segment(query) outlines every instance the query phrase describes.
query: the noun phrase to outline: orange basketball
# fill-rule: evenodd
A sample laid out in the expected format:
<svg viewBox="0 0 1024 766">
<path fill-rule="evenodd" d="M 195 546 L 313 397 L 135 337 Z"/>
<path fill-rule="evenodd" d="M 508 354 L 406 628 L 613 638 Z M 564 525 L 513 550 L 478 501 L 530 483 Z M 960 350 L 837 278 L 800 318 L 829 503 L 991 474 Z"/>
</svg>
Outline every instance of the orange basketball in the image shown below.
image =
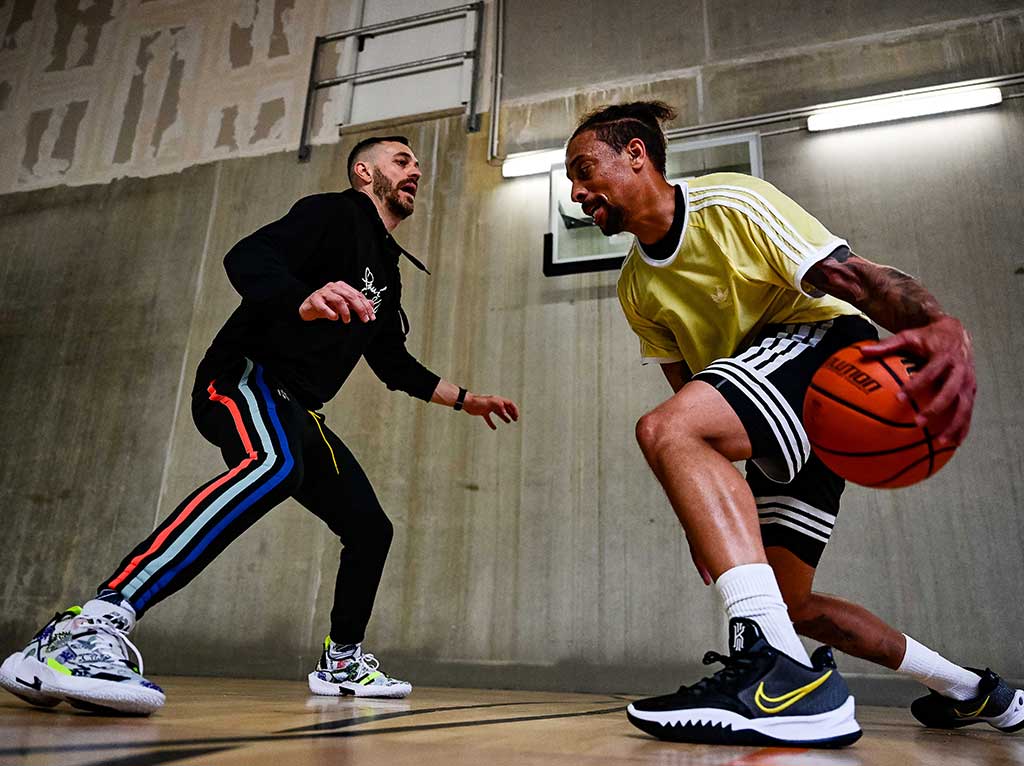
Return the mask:
<svg viewBox="0 0 1024 766">
<path fill-rule="evenodd" d="M 880 488 L 894 488 L 912 485 L 935 474 L 952 456 L 957 446 L 939 447 L 933 443 L 933 436 L 927 428 L 916 424 L 913 419 L 923 403 L 897 400 L 897 395 L 918 367 L 918 361 L 896 355 L 870 359 L 863 357 L 859 348 L 869 342 L 861 342 L 842 349 L 827 360 L 815 374 L 805 397 L 803 415 L 805 428 L 814 451 L 825 464 L 843 478 L 864 486 Z"/>
</svg>

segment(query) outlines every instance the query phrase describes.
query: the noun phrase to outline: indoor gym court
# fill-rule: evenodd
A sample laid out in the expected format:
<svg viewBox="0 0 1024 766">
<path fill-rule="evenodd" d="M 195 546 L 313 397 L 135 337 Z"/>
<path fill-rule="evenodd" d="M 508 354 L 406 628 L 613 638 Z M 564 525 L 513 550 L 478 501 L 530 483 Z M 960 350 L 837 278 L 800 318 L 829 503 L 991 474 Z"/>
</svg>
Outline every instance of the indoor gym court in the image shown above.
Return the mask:
<svg viewBox="0 0 1024 766">
<path fill-rule="evenodd" d="M 0 660 L 20 651 L 55 612 L 86 601 L 115 574 L 148 600 L 145 571 L 124 558 L 143 539 L 161 559 L 153 581 L 178 570 L 194 540 L 177 527 L 160 538 L 161 524 L 225 467 L 223 454 L 193 425 L 193 381 L 212 341 L 240 301 L 223 259 L 239 243 L 307 197 L 347 189 L 350 151 L 369 136 L 402 136 L 420 161 L 414 209 L 393 239 L 425 268 L 401 254 L 401 285 L 360 271 L 349 280 L 368 301 L 400 292 L 407 350 L 452 387 L 451 399 L 427 404 L 359 361 L 339 394 L 301 418 L 322 470 L 341 477 L 346 444 L 389 520 L 347 543 L 300 501 L 285 499 L 217 555 L 203 553 L 201 574 L 146 615 L 130 636 L 167 701 L 148 718 L 33 707 L 0 690 L 0 764 L 211 764 L 353 760 L 394 764 L 431 757 L 457 763 L 1024 764 L 1024 734 L 1002 734 L 983 724 L 952 730 L 922 727 L 909 708 L 926 690 L 915 678 L 836 651 L 837 668 L 851 688 L 863 737 L 841 750 L 664 742 L 630 725 L 625 707 L 709 675 L 700 657 L 733 644 L 719 592 L 701 582 L 672 506 L 638 444 L 637 423 L 673 393 L 624 314 L 617 286 L 634 235 L 605 233 L 574 195 L 565 167 L 567 143 L 583 116 L 605 105 L 662 100 L 677 112 L 664 122 L 666 180 L 694 187 L 705 174 L 735 173 L 772 183 L 863 257 L 913 274 L 971 334 L 977 385 L 970 435 L 942 471 L 905 489 L 846 486 L 838 516 L 764 504 L 759 525 L 827 541 L 813 589 L 857 603 L 961 668 L 994 669 L 1013 690 L 1024 687 L 1021 488 L 1024 484 L 1024 266 L 1020 204 L 1024 168 L 1024 3 L 1007 0 L 897 0 L 858 3 L 728 0 L 589 2 L 406 0 L 0 0 L 0 541 Z M 404 700 L 313 695 L 305 680 L 322 655 L 334 605 L 353 603 L 353 585 L 334 581 L 340 557 L 387 537 L 386 562 L 363 643 L 385 672 L 415 687 Z M 470 411 L 452 411 L 456 390 L 514 401 L 520 417 L 492 431 Z M 883 121 L 832 126 L 853 107 Z M 241 418 L 269 417 L 237 389 Z M 730 293 L 713 287 L 708 306 L 729 307 Z M 932 97 L 958 104 L 908 113 Z M 221 513 L 216 491 L 195 507 Z"/>
<path fill-rule="evenodd" d="M 217 689 L 210 689 L 211 679 L 176 677 L 159 680 L 176 702 L 151 719 L 119 719 L 32 710 L 5 699 L 0 710 L 2 763 L 82 766 L 168 764 L 252 764 L 386 763 L 400 765 L 426 763 L 522 765 L 563 764 L 571 766 L 600 763 L 721 766 L 895 766 L 905 764 L 1018 764 L 1024 761 L 1024 744 L 993 731 L 944 732 L 921 729 L 905 711 L 882 707 L 860 707 L 857 713 L 865 734 L 856 746 L 838 751 L 665 744 L 627 726 L 623 711 L 629 696 L 465 689 L 421 688 L 405 700 L 312 698 L 304 684 L 289 681 L 217 680 Z"/>
</svg>

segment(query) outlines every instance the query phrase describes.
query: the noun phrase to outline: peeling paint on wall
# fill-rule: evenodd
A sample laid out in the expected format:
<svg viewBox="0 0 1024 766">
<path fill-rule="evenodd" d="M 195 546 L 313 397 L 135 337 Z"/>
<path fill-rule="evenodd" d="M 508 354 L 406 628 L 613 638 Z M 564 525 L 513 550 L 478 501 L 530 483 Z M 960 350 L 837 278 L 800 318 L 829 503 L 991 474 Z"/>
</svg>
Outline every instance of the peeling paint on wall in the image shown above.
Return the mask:
<svg viewBox="0 0 1024 766">
<path fill-rule="evenodd" d="M 45 71 L 61 71 L 78 67 L 92 65 L 95 61 L 98 46 L 104 27 L 114 19 L 114 0 L 94 0 L 90 3 L 83 3 L 78 0 L 57 0 L 54 9 L 56 20 L 56 26 L 50 52 L 51 60 Z"/>
<path fill-rule="evenodd" d="M 261 104 L 256 124 L 250 139 L 250 144 L 254 144 L 260 141 L 279 138 L 283 124 L 285 113 L 285 98 L 278 98 Z"/>
<path fill-rule="evenodd" d="M 0 81 L 0 111 L 4 111 L 7 107 L 9 102 L 10 96 L 13 90 L 13 87 L 10 82 L 4 81 Z"/>
<path fill-rule="evenodd" d="M 86 114 L 89 102 L 81 101 L 70 102 L 67 107 L 66 114 L 61 126 L 60 131 L 54 144 L 51 156 L 54 160 L 66 161 L 67 167 L 64 172 L 72 167 L 74 160 L 79 128 Z"/>
<path fill-rule="evenodd" d="M 149 48 L 159 39 L 160 33 L 144 36 L 140 41 L 136 61 L 136 69 L 131 81 L 127 101 L 124 108 L 124 118 L 121 123 L 117 145 L 113 159 L 114 164 L 123 164 L 131 161 L 136 134 L 143 107 L 143 99 L 146 73 L 153 58 Z"/>
<path fill-rule="evenodd" d="M 253 33 L 256 11 L 255 1 L 251 0 L 246 19 L 231 23 L 229 42 L 229 58 L 232 68 L 237 69 L 249 66 L 252 62 L 253 54 Z"/>
<path fill-rule="evenodd" d="M 182 83 L 184 75 L 185 63 L 179 54 L 179 50 L 173 49 L 171 57 L 167 82 L 164 91 L 151 144 L 154 155 L 158 154 L 164 134 L 178 122 L 179 114 L 178 113 Z M 171 31 L 172 36 L 176 37 L 183 29 L 178 28 Z"/>
<path fill-rule="evenodd" d="M 21 175 L 24 180 L 65 175 L 73 165 L 79 130 L 87 112 L 88 101 L 73 101 L 67 104 L 35 111 L 30 115 L 26 133 L 25 149 L 22 161 Z"/>
<path fill-rule="evenodd" d="M 169 137 L 180 139 L 184 134 L 184 126 L 180 111 L 180 107 L 188 62 L 196 59 L 191 31 L 185 27 L 174 27 L 140 37 L 136 59 L 136 67 L 129 84 L 113 160 L 114 164 L 126 164 L 143 159 L 151 159 L 167 154 Z"/>
<path fill-rule="evenodd" d="M 220 128 L 216 139 L 215 148 L 218 149 L 225 148 L 233 152 L 238 150 L 236 127 L 239 109 L 237 105 L 221 109 Z"/>
<path fill-rule="evenodd" d="M 296 0 L 247 0 L 242 14 L 232 22 L 229 33 L 228 48 L 228 58 L 231 68 L 236 70 L 251 66 L 256 59 L 266 60 L 288 56 L 292 51 L 291 38 L 295 33 L 294 13 Z"/>
<path fill-rule="evenodd" d="M 46 131 L 53 113 L 52 108 L 33 112 L 29 117 L 24 155 L 22 161 L 22 168 L 31 175 L 34 169 L 39 164 L 40 146 L 43 135 Z"/>
<path fill-rule="evenodd" d="M 268 54 L 269 58 L 275 58 L 290 54 L 289 41 L 290 23 L 296 0 L 275 0 L 273 29 L 270 37 Z"/>
<path fill-rule="evenodd" d="M 26 48 L 31 27 L 25 28 L 33 20 L 34 0 L 14 0 L 14 4 L 3 39 L 0 50 L 13 50 Z"/>
</svg>

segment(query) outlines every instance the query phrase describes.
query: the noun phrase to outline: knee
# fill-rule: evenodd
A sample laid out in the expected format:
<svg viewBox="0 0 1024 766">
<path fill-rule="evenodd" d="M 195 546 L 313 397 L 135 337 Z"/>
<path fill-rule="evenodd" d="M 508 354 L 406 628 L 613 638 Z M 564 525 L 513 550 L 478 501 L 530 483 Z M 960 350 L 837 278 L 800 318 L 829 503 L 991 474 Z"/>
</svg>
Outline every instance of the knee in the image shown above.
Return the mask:
<svg viewBox="0 0 1024 766">
<path fill-rule="evenodd" d="M 348 540 L 349 535 L 343 534 L 339 535 L 344 545 L 355 544 L 368 553 L 380 559 L 387 556 L 394 534 L 394 526 L 383 510 L 378 507 L 376 513 L 364 519 L 358 528 L 358 540 Z"/>
<path fill-rule="evenodd" d="M 656 412 L 652 411 L 645 414 L 636 423 L 635 433 L 637 442 L 642 452 L 649 458 L 657 454 L 664 433 L 663 418 Z"/>
<path fill-rule="evenodd" d="M 642 416 L 637 422 L 635 432 L 638 444 L 649 463 L 657 460 L 669 443 L 676 444 L 690 436 L 685 424 L 678 419 L 660 411 L 654 410 Z"/>
</svg>

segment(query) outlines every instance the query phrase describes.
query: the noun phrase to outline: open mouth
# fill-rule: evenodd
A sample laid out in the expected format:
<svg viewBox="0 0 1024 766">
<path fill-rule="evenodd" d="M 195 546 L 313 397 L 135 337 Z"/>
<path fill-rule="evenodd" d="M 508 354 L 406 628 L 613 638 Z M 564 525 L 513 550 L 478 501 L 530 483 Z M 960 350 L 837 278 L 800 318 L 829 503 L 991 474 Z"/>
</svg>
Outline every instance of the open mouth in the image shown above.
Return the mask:
<svg viewBox="0 0 1024 766">
<path fill-rule="evenodd" d="M 417 192 L 417 183 L 409 181 L 403 184 L 399 187 L 399 190 L 408 193 L 410 196 L 415 197 Z"/>
</svg>

